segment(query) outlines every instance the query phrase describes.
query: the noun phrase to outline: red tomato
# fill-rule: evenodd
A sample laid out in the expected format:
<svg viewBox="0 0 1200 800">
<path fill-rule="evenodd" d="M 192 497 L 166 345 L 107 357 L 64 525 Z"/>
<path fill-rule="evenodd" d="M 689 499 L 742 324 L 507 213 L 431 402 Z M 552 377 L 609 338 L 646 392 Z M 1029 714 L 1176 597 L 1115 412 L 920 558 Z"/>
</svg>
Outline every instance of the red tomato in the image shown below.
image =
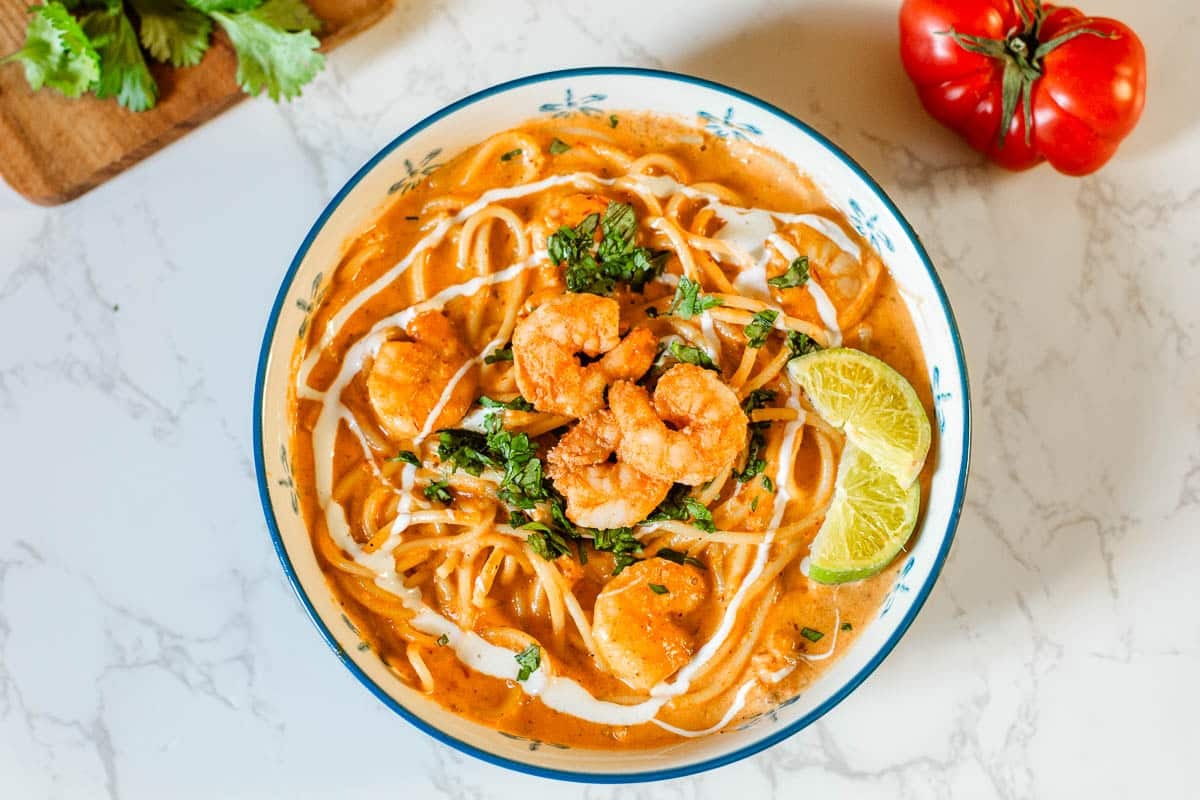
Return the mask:
<svg viewBox="0 0 1200 800">
<path fill-rule="evenodd" d="M 1015 170 L 1028 169 L 1047 159 L 1061 173 L 1087 175 L 1105 164 L 1136 125 L 1144 108 L 1146 77 L 1145 52 L 1139 37 L 1123 23 L 1112 19 L 1086 16 L 1076 9 L 1041 4 L 1038 0 L 904 0 L 900 15 L 900 34 L 902 61 L 929 114 L 965 137 L 969 144 L 1003 166 Z"/>
</svg>

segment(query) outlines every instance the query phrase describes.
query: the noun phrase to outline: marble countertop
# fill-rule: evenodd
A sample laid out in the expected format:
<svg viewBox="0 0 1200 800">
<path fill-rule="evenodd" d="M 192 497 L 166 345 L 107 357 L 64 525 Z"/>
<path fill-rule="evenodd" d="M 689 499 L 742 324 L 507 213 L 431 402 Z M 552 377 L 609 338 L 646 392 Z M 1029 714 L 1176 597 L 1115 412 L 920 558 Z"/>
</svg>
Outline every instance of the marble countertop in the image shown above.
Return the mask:
<svg viewBox="0 0 1200 800">
<path fill-rule="evenodd" d="M 249 101 L 78 201 L 57 209 L 35 208 L 0 186 L 0 495 L 8 512 L 0 532 L 0 796 L 7 798 L 492 797 L 782 797 L 975 798 L 1181 796 L 1189 793 L 1200 708 L 1200 616 L 1196 612 L 1200 533 L 1200 107 L 1198 97 L 1200 10 L 1192 0 L 1088 0 L 1088 11 L 1118 14 L 1142 34 L 1150 55 L 1149 107 L 1141 125 L 1109 167 L 1088 179 L 1065 179 L 1046 167 L 1015 176 L 990 167 L 922 113 L 895 57 L 895 0 L 803 2 L 514 2 L 401 2 L 393 16 L 331 56 L 327 71 L 290 107 Z M 284 580 L 264 526 L 251 463 L 251 397 L 260 337 L 280 278 L 307 229 L 327 200 L 362 162 L 413 121 L 468 92 L 525 73 L 596 62 L 652 66 L 698 73 L 761 95 L 814 124 L 867 166 L 909 216 L 938 265 L 962 327 L 975 396 L 975 448 L 968 502 L 945 573 L 911 631 L 871 679 L 825 719 L 762 755 L 702 776 L 635 788 L 556 786 L 476 761 L 434 742 L 382 707 L 327 651 Z"/>
</svg>

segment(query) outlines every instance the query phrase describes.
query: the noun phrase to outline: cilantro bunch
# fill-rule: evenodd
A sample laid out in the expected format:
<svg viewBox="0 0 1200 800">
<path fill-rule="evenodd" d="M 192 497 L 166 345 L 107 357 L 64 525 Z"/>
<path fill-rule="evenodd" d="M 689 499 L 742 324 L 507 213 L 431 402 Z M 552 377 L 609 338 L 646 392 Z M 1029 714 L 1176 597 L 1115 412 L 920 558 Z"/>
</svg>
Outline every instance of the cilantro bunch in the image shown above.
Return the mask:
<svg viewBox="0 0 1200 800">
<path fill-rule="evenodd" d="M 257 95 L 264 91 L 274 100 L 295 98 L 323 67 L 325 58 L 316 51 L 320 42 L 311 34 L 322 25 L 303 0 L 59 0 L 32 7 L 23 48 L 0 59 L 0 65 L 10 62 L 21 63 L 31 89 L 52 88 L 73 99 L 91 90 L 99 98 L 115 98 L 120 105 L 135 112 L 155 107 L 159 90 L 147 64 L 147 56 L 178 68 L 198 65 L 210 45 L 214 22 L 225 32 L 238 57 L 237 83 L 248 94 Z"/>
</svg>

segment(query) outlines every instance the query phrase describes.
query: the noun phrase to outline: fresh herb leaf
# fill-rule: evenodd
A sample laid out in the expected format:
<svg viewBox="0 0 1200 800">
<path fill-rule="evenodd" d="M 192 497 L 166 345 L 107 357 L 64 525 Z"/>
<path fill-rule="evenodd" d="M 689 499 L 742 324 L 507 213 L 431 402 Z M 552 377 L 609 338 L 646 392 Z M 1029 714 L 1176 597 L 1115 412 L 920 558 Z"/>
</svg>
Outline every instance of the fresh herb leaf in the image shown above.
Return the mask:
<svg viewBox="0 0 1200 800">
<path fill-rule="evenodd" d="M 759 422 L 748 425 L 749 435 L 746 458 L 742 470 L 733 472 L 735 479 L 741 483 L 745 483 L 761 473 L 768 463 L 761 456 L 766 444 L 764 431 L 771 426 L 769 422 Z"/>
<path fill-rule="evenodd" d="M 609 115 L 609 124 L 610 128 L 616 128 L 618 124 L 618 117 L 615 115 Z"/>
<path fill-rule="evenodd" d="M 770 493 L 775 493 L 775 485 L 772 479 L 768 475 L 763 475 L 761 481 L 764 489 Z"/>
<path fill-rule="evenodd" d="M 291 99 L 299 95 L 302 87 L 314 78 L 324 67 L 324 56 L 317 51 L 319 43 L 309 30 L 288 31 L 274 23 L 285 14 L 275 6 L 282 4 L 295 4 L 300 0 L 268 0 L 259 7 L 236 13 L 212 10 L 211 15 L 226 32 L 238 56 L 237 82 L 246 93 L 255 96 L 265 91 L 272 100 Z"/>
<path fill-rule="evenodd" d="M 695 567 L 699 569 L 706 570 L 707 568 L 703 562 L 696 558 L 681 552 L 668 548 L 661 548 L 655 554 L 655 556 L 681 565 L 687 565 Z"/>
<path fill-rule="evenodd" d="M 755 512 L 759 504 L 760 496 L 755 495 L 750 504 L 750 508 L 751 512 Z"/>
<path fill-rule="evenodd" d="M 628 566 L 640 560 L 637 556 L 641 553 L 642 546 L 631 528 L 617 528 L 615 529 L 598 529 L 593 531 L 593 546 L 597 551 L 613 553 L 615 562 L 613 576 L 618 575 Z"/>
<path fill-rule="evenodd" d="M 669 594 L 669 590 L 664 585 L 655 583 L 648 583 L 647 585 L 650 590 L 656 594 L 661 595 L 665 594 Z"/>
<path fill-rule="evenodd" d="M 569 555 L 571 551 L 569 542 L 565 539 L 561 532 L 555 530 L 545 523 L 537 522 L 528 522 L 521 528 L 532 532 L 526 537 L 526 542 L 535 553 L 545 560 L 553 560 L 564 555 Z"/>
<path fill-rule="evenodd" d="M 440 461 L 453 470 L 461 469 L 469 474 L 478 476 L 485 467 L 497 466 L 497 462 L 487 453 L 487 437 L 477 432 L 459 429 L 440 430 L 437 454 Z"/>
<path fill-rule="evenodd" d="M 770 403 L 774 401 L 776 397 L 776 392 L 769 390 L 760 388 L 752 391 L 743 401 L 741 405 L 743 411 L 748 416 L 757 410 L 765 407 Z"/>
<path fill-rule="evenodd" d="M 743 331 L 747 338 L 747 346 L 751 348 L 760 348 L 766 344 L 768 336 L 773 328 L 775 322 L 779 315 L 779 311 L 772 309 L 763 309 L 755 314 L 751 321 L 744 327 Z"/>
<path fill-rule="evenodd" d="M 566 265 L 565 275 L 568 291 L 610 295 L 617 282 L 627 283 L 633 291 L 642 291 L 646 283 L 659 275 L 667 253 L 654 253 L 635 245 L 636 216 L 631 205 L 611 201 L 602 215 L 590 214 L 573 228 L 563 226 L 548 239 L 548 253 L 553 262 Z M 598 227 L 602 235 L 598 245 L 594 237 Z"/>
<path fill-rule="evenodd" d="M 0 59 L 0 63 L 17 62 L 23 66 L 27 83 L 35 91 L 45 86 L 55 89 L 70 98 L 77 98 L 99 81 L 101 72 L 99 55 L 79 23 L 60 2 L 49 2 L 44 5 L 32 7 L 24 44 L 20 50 Z"/>
<path fill-rule="evenodd" d="M 502 409 L 527 412 L 535 410 L 535 406 L 520 395 L 508 401 L 498 401 L 484 395 L 479 398 L 480 405 L 486 408 L 497 409 Z"/>
<path fill-rule="evenodd" d="M 509 525 L 513 527 L 521 527 L 527 524 L 531 521 L 529 515 L 522 511 L 518 510 L 510 510 Z"/>
<path fill-rule="evenodd" d="M 449 484 L 447 480 L 443 479 L 432 482 L 423 489 L 424 496 L 428 499 L 448 505 L 453 501 L 453 495 L 449 488 Z"/>
<path fill-rule="evenodd" d="M 261 5 L 261 0 L 187 0 L 188 4 L 197 9 L 206 13 L 219 12 L 226 12 L 235 13 L 249 11 Z"/>
<path fill-rule="evenodd" d="M 517 148 L 506 152 L 499 157 L 502 162 L 506 162 L 522 155 L 523 151 L 519 148 Z"/>
<path fill-rule="evenodd" d="M 100 98 L 115 97 L 120 105 L 132 111 L 139 112 L 153 108 L 157 101 L 157 86 L 147 66 L 133 25 L 119 3 L 102 10 L 92 11 L 80 20 L 84 31 L 94 44 L 100 59 L 100 78 L 95 87 L 96 96 Z"/>
<path fill-rule="evenodd" d="M 489 365 L 500 362 L 509 362 L 513 361 L 513 353 L 511 344 L 495 350 L 484 357 L 484 363 Z"/>
<path fill-rule="evenodd" d="M 792 261 L 786 272 L 767 281 L 769 285 L 783 289 L 801 287 L 809 281 L 809 261 L 807 256 L 802 256 Z"/>
<path fill-rule="evenodd" d="M 387 459 L 388 462 L 402 462 L 414 465 L 415 466 L 420 466 L 421 462 L 419 458 L 414 452 L 406 450 L 402 450 L 395 456 Z"/>
<path fill-rule="evenodd" d="M 841 624 L 840 629 L 842 631 L 850 631 L 854 628 L 850 622 L 845 622 Z"/>
<path fill-rule="evenodd" d="M 809 641 L 814 643 L 819 641 L 823 638 L 824 634 L 823 632 L 807 627 L 803 627 L 800 632 L 801 636 L 802 636 Z"/>
<path fill-rule="evenodd" d="M 554 155 L 557 155 L 565 152 L 571 149 L 571 146 L 560 139 L 555 137 L 549 146 L 549 152 Z"/>
<path fill-rule="evenodd" d="M 305 30 L 315 32 L 321 30 L 322 22 L 307 5 L 303 0 L 267 0 L 260 5 L 253 8 L 255 15 L 261 20 L 280 29 L 291 32 Z"/>
<path fill-rule="evenodd" d="M 679 362 L 691 364 L 719 372 L 719 369 L 706 352 L 697 347 L 689 345 L 684 345 L 677 341 L 672 341 L 668 353 Z"/>
<path fill-rule="evenodd" d="M 689 522 L 699 529 L 708 532 L 714 531 L 715 527 L 711 512 L 708 508 L 697 499 L 690 495 L 690 487 L 682 484 L 676 484 L 668 494 L 667 498 L 652 512 L 646 521 L 669 520 Z"/>
<path fill-rule="evenodd" d="M 789 359 L 796 358 L 820 350 L 820 346 L 812 338 L 805 334 L 797 331 L 788 331 L 786 342 L 791 354 Z"/>
<path fill-rule="evenodd" d="M 536 645 L 530 645 L 514 656 L 519 668 L 517 676 L 517 681 L 526 681 L 540 666 L 540 648 Z"/>
<path fill-rule="evenodd" d="M 689 320 L 709 309 L 722 305 L 723 301 L 715 297 L 701 295 L 701 286 L 684 275 L 680 277 L 674 297 L 666 313 L 676 315 L 685 320 Z"/>
<path fill-rule="evenodd" d="M 437 645 L 441 647 L 447 646 L 449 642 L 449 638 L 447 634 L 443 633 L 436 641 Z"/>
<path fill-rule="evenodd" d="M 142 46 L 156 59 L 176 67 L 186 67 L 198 64 L 209 47 L 212 22 L 206 15 L 188 5 L 182 0 L 130 0 L 140 20 L 139 33 Z"/>
</svg>

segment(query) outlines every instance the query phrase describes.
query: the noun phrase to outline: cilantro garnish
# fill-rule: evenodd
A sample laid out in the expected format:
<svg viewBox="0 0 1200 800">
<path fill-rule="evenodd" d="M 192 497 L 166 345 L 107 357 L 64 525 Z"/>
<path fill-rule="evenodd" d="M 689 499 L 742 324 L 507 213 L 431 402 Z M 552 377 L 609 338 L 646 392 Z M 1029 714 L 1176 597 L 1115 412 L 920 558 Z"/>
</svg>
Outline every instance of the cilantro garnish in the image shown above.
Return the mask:
<svg viewBox="0 0 1200 800">
<path fill-rule="evenodd" d="M 448 505 L 453 501 L 453 495 L 449 488 L 449 484 L 447 480 L 443 479 L 432 482 L 423 489 L 425 498 Z"/>
<path fill-rule="evenodd" d="M 775 493 L 775 485 L 773 480 L 767 475 L 762 475 L 761 482 L 764 489 L 770 493 Z"/>
<path fill-rule="evenodd" d="M 688 320 L 711 308 L 722 305 L 720 298 L 702 295 L 700 284 L 691 280 L 685 275 L 680 277 L 673 300 L 666 313 L 676 315 L 683 319 Z"/>
<path fill-rule="evenodd" d="M 536 645 L 530 645 L 520 652 L 515 654 L 514 657 L 519 667 L 517 678 L 518 681 L 526 681 L 540 666 L 540 648 Z"/>
<path fill-rule="evenodd" d="M 771 426 L 769 422 L 758 422 L 749 424 L 749 439 L 747 447 L 747 453 L 743 469 L 734 472 L 735 479 L 741 483 L 745 483 L 761 473 L 766 466 L 766 460 L 760 456 L 766 445 L 764 431 Z"/>
<path fill-rule="evenodd" d="M 458 429 L 440 431 L 437 455 L 440 461 L 453 470 L 461 469 L 469 474 L 478 476 L 484 468 L 498 464 L 488 453 L 487 437 L 474 431 Z"/>
<path fill-rule="evenodd" d="M 495 363 L 508 361 L 511 362 L 514 358 L 511 344 L 495 350 L 484 357 L 484 363 L 489 365 Z"/>
<path fill-rule="evenodd" d="M 841 624 L 840 629 L 842 631 L 850 631 L 854 628 L 850 622 L 845 622 Z"/>
<path fill-rule="evenodd" d="M 668 548 L 661 548 L 654 556 L 682 565 L 689 565 L 704 570 L 708 569 L 703 562 L 694 557 L 678 551 Z"/>
<path fill-rule="evenodd" d="M 555 137 L 549 146 L 549 152 L 554 155 L 557 155 L 565 152 L 571 149 L 571 146 L 560 139 Z"/>
<path fill-rule="evenodd" d="M 509 161 L 517 157 L 522 155 L 523 151 L 519 148 L 517 148 L 506 152 L 500 156 L 500 159 L 503 163 Z"/>
<path fill-rule="evenodd" d="M 689 522 L 698 529 L 707 532 L 715 532 L 715 526 L 710 510 L 697 499 L 690 495 L 690 487 L 683 484 L 676 484 L 669 493 L 666 499 L 652 512 L 646 521 L 671 520 Z"/>
<path fill-rule="evenodd" d="M 786 272 L 774 278 L 768 279 L 767 284 L 783 289 L 801 287 L 809 281 L 809 261 L 807 256 L 802 256 L 792 261 Z"/>
<path fill-rule="evenodd" d="M 814 643 L 819 641 L 823 638 L 824 634 L 823 632 L 807 627 L 803 627 L 800 632 L 803 637 L 809 641 Z"/>
<path fill-rule="evenodd" d="M 720 372 L 719 368 L 706 352 L 697 347 L 689 345 L 684 345 L 677 341 L 673 341 L 669 348 L 668 353 L 678 361 Z"/>
<path fill-rule="evenodd" d="M 548 255 L 557 264 L 565 264 L 565 275 L 568 290 L 575 293 L 611 294 L 616 283 L 626 283 L 633 291 L 641 292 L 646 284 L 660 273 L 667 253 L 654 253 L 635 245 L 636 217 L 631 205 L 610 201 L 603 216 L 591 213 L 573 228 L 564 225 L 548 239 Z M 598 228 L 602 237 L 597 245 L 595 237 Z"/>
<path fill-rule="evenodd" d="M 751 348 L 760 348 L 765 345 L 769 334 L 774 327 L 775 322 L 779 315 L 779 311 L 772 309 L 763 309 L 755 314 L 751 321 L 744 327 L 743 331 L 747 338 L 747 346 Z"/>
<path fill-rule="evenodd" d="M 480 403 L 484 408 L 501 409 L 520 411 L 531 411 L 535 410 L 534 405 L 520 395 L 508 401 L 498 401 L 486 396 L 482 396 L 478 399 Z"/>
<path fill-rule="evenodd" d="M 820 346 L 810 337 L 806 334 L 796 331 L 789 331 L 786 338 L 786 343 L 791 353 L 790 358 L 796 358 L 820 350 Z"/>
<path fill-rule="evenodd" d="M 402 462 L 414 465 L 415 466 L 420 466 L 421 462 L 418 456 L 413 451 L 401 450 L 396 456 L 385 459 L 389 462 Z"/>
<path fill-rule="evenodd" d="M 610 128 L 616 128 L 618 124 L 618 117 L 615 115 L 609 115 L 609 124 Z"/>
<path fill-rule="evenodd" d="M 638 561 L 637 555 L 641 552 L 642 546 L 631 528 L 618 528 L 616 529 L 598 529 L 593 531 L 593 546 L 597 551 L 613 553 L 615 563 L 613 575 L 618 575 L 628 566 Z"/>
<path fill-rule="evenodd" d="M 436 641 L 437 645 L 441 647 L 447 646 L 449 642 L 449 638 L 447 634 L 443 633 Z"/>
<path fill-rule="evenodd" d="M 650 590 L 656 594 L 661 595 L 669 593 L 669 589 L 661 584 L 651 583 L 646 584 Z"/>
<path fill-rule="evenodd" d="M 743 411 L 748 415 L 774 401 L 776 396 L 776 392 L 769 390 L 760 388 L 752 391 L 743 401 L 741 405 Z"/>
</svg>

